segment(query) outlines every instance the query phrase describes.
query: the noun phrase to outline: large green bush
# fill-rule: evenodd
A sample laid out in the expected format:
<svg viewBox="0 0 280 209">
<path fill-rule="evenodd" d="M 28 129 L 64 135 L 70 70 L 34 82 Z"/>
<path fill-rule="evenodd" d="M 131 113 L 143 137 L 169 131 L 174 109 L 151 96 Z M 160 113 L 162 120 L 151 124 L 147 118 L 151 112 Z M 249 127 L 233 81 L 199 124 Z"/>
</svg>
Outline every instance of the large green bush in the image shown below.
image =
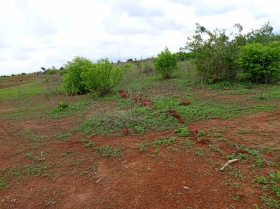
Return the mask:
<svg viewBox="0 0 280 209">
<path fill-rule="evenodd" d="M 246 34 L 242 34 L 243 27 L 239 24 L 235 24 L 234 27 L 238 29 L 238 32 L 227 35 L 225 30 L 221 30 L 215 29 L 213 32 L 208 30 L 203 26 L 202 26 L 197 23 L 196 28 L 195 35 L 188 37 L 188 42 L 184 48 L 191 51 L 194 57 L 192 60 L 201 79 L 202 83 L 212 83 L 225 80 L 229 81 L 235 80 L 241 73 L 239 70 L 239 66 L 237 66 L 237 61 L 239 57 L 240 48 L 246 45 L 246 43 L 253 43 L 258 42 L 266 45 L 274 40 L 278 40 L 280 38 L 272 33 L 273 28 L 267 23 L 260 28 L 261 29 L 253 30 Z"/>
<path fill-rule="evenodd" d="M 98 62 L 94 64 L 88 68 L 84 69 L 84 70 L 81 75 L 81 77 L 85 86 L 85 89 L 98 95 L 103 96 L 109 93 L 115 85 L 119 83 L 123 78 L 125 72 L 128 67 L 129 69 L 129 65 L 124 65 L 123 67 L 115 66 L 106 58 L 107 59 L 101 59 L 97 61 Z"/>
<path fill-rule="evenodd" d="M 276 41 L 268 44 L 264 46 L 263 44 L 259 43 L 246 44 L 245 46 L 241 47 L 240 52 L 239 59 L 236 61 L 247 79 L 253 82 L 259 83 L 263 83 L 272 82 L 278 79 L 280 74 L 280 41 Z"/>
<path fill-rule="evenodd" d="M 167 46 L 161 53 L 160 52 L 156 58 L 153 58 L 154 66 L 155 70 L 162 75 L 164 79 L 172 78 L 171 77 L 172 73 L 177 69 L 178 69 L 178 60 L 176 54 L 172 54 L 168 49 Z"/>
<path fill-rule="evenodd" d="M 66 89 L 67 94 L 73 95 L 74 94 L 83 94 L 87 92 L 86 86 L 82 80 L 82 72 L 85 70 L 93 67 L 93 62 L 86 58 L 82 57 L 75 57 L 72 61 L 68 61 L 66 65 L 65 66 L 65 73 L 63 79 L 63 84 L 65 91 Z"/>
<path fill-rule="evenodd" d="M 115 85 L 119 83 L 123 78 L 125 71 L 130 65 L 124 65 L 123 67 L 115 66 L 107 59 L 101 59 L 94 63 L 88 59 L 81 57 L 75 57 L 72 61 L 68 62 L 65 66 L 65 72 L 63 80 L 63 84 L 65 89 L 68 94 L 82 94 L 90 92 L 94 94 L 99 96 L 103 96 L 109 93 Z"/>
</svg>

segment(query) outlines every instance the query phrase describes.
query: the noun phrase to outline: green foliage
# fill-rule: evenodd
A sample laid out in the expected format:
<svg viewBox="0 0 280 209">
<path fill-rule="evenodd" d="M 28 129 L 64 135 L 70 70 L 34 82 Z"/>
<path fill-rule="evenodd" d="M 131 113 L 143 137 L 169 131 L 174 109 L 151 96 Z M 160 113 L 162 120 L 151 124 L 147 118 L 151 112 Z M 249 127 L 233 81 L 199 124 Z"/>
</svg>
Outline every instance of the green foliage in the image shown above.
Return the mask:
<svg viewBox="0 0 280 209">
<path fill-rule="evenodd" d="M 130 58 L 126 61 L 129 62 L 133 62 L 133 60 L 134 59 Z"/>
<path fill-rule="evenodd" d="M 237 61 L 238 64 L 244 74 L 244 78 L 257 83 L 264 83 L 276 81 L 280 74 L 280 41 L 276 41 L 270 43 L 265 46 L 260 43 L 247 44 L 240 49 L 240 53 L 239 58 Z"/>
<path fill-rule="evenodd" d="M 182 137 L 191 136 L 191 133 L 187 127 L 183 127 L 185 128 L 178 128 L 173 131 L 179 136 Z"/>
<path fill-rule="evenodd" d="M 167 47 L 155 58 L 153 58 L 154 66 L 155 70 L 162 75 L 163 78 L 166 79 L 171 78 L 172 73 L 176 70 L 178 69 L 178 62 L 176 54 L 172 54 L 168 49 Z"/>
<path fill-rule="evenodd" d="M 169 145 L 175 143 L 177 139 L 176 137 L 164 138 L 166 137 L 159 137 L 158 139 L 152 142 L 151 141 L 151 145 L 155 146 L 164 145 Z"/>
<path fill-rule="evenodd" d="M 63 111 L 64 109 L 68 108 L 69 105 L 66 103 L 68 102 L 62 101 L 58 104 L 58 109 L 59 111 Z"/>
<path fill-rule="evenodd" d="M 277 47 L 273 44 L 273 48 L 269 43 L 274 40 L 278 40 L 278 36 L 272 34 L 273 28 L 267 23 L 257 30 L 253 30 L 245 35 L 241 34 L 243 27 L 239 24 L 233 25 L 238 29 L 238 33 L 231 33 L 231 35 L 227 35 L 225 30 L 220 30 L 216 29 L 212 32 L 208 30 L 203 26 L 196 23 L 196 32 L 192 37 L 188 37 L 188 41 L 185 49 L 192 51 L 194 57 L 192 60 L 203 83 L 213 83 L 225 80 L 235 80 L 237 76 L 241 80 L 246 80 L 247 75 L 241 72 L 237 65 L 237 61 L 239 57 L 240 47 L 244 46 L 248 43 L 253 43 L 257 42 L 266 45 L 270 45 L 270 47 L 266 48 L 264 55 L 270 58 L 265 60 L 270 67 L 268 71 L 273 71 L 278 65 L 274 62 L 270 66 L 271 60 L 276 61 L 278 58 L 275 52 Z M 245 59 L 242 66 L 245 65 Z M 206 34 L 208 38 L 204 38 Z M 259 59 L 258 55 L 256 59 Z"/>
<path fill-rule="evenodd" d="M 83 73 L 82 71 L 81 76 L 85 89 L 88 91 L 95 93 L 100 96 L 103 96 L 109 93 L 115 85 L 119 84 L 123 78 L 125 71 L 131 66 L 127 65 L 122 66 L 124 67 L 120 67 L 118 66 L 114 67 L 112 62 L 111 64 L 107 58 L 105 59 L 101 59 L 97 61 L 97 63 L 90 65 L 89 64 L 87 68 L 84 68 Z"/>
<path fill-rule="evenodd" d="M 64 141 L 66 141 L 73 135 L 71 133 L 67 133 L 63 134 L 57 134 L 56 138 L 57 136 L 57 139 Z"/>
<path fill-rule="evenodd" d="M 66 89 L 67 94 L 73 95 L 74 94 L 83 94 L 87 92 L 86 87 L 86 86 L 82 80 L 82 72 L 87 69 L 89 69 L 93 67 L 93 62 L 83 57 L 75 57 L 72 61 L 68 61 L 66 65 L 65 66 L 65 72 L 63 79 L 63 84 L 65 91 Z"/>
<path fill-rule="evenodd" d="M 6 185 L 6 183 L 4 179 L 3 178 L 0 182 L 0 188 L 3 187 L 7 186 Z"/>
<path fill-rule="evenodd" d="M 93 63 L 93 62 L 85 58 L 81 57 L 75 57 L 70 63 L 69 61 L 65 67 L 64 81 L 63 81 L 65 90 L 69 94 L 82 94 L 92 92 L 94 95 L 103 96 L 109 93 L 113 87 L 119 83 L 123 78 L 126 69 L 130 67 L 129 65 L 125 65 L 122 67 L 117 66 L 115 67 L 107 58 L 98 60 L 97 63 Z"/>
<path fill-rule="evenodd" d="M 201 78 L 202 82 L 207 83 L 214 83 L 222 80 L 226 80 L 234 78 L 237 72 L 234 70 L 234 62 L 238 55 L 238 46 L 242 43 L 243 39 L 238 39 L 238 35 L 232 38 L 232 41 L 230 41 L 230 37 L 226 34 L 225 30 L 219 30 L 217 29 L 212 32 L 208 30 L 203 26 L 196 23 L 196 33 L 192 37 L 188 37 L 188 40 L 186 48 L 192 51 L 194 57 L 193 62 Z M 202 38 L 205 34 L 209 37 L 206 39 Z"/>
<path fill-rule="evenodd" d="M 189 59 L 193 58 L 193 53 L 191 52 L 180 51 L 176 53 L 176 58 L 177 56 L 178 61 L 182 61 L 191 60 Z"/>
<path fill-rule="evenodd" d="M 57 70 L 55 69 L 51 69 L 47 71 L 47 74 L 52 75 L 56 74 Z"/>
<path fill-rule="evenodd" d="M 117 148 L 107 145 L 104 145 L 100 147 L 98 151 L 100 152 L 103 157 L 111 157 L 113 158 L 123 156 L 123 151 L 122 153 L 121 149 Z"/>
</svg>

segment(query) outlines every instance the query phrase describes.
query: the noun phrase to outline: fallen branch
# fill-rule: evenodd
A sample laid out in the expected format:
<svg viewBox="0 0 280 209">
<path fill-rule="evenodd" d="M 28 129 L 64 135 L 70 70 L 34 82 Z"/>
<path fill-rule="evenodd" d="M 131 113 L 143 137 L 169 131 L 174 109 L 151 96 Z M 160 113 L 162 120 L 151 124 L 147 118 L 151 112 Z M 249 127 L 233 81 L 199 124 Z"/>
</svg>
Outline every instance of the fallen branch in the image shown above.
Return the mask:
<svg viewBox="0 0 280 209">
<path fill-rule="evenodd" d="M 218 170 L 222 171 L 230 164 L 234 162 L 238 161 L 238 159 L 231 159 L 233 160 L 228 160 L 226 164 L 221 168 Z"/>
</svg>

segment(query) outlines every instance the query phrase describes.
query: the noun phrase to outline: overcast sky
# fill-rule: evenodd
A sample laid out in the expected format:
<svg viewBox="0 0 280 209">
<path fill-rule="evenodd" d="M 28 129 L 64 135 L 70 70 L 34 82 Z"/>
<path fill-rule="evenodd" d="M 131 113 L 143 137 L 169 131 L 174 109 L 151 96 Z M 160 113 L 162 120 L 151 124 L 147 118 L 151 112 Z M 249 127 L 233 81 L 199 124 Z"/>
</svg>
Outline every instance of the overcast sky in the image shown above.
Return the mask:
<svg viewBox="0 0 280 209">
<path fill-rule="evenodd" d="M 240 23 L 244 28 L 244 32 L 259 28 L 268 20 L 276 33 L 280 33 L 280 12 L 275 0 L 237 0 L 233 1 L 225 0 L 108 0 L 6 0 L 0 0 L 0 75 L 16 74 L 24 72 L 28 73 L 39 71 L 41 67 L 49 68 L 53 66 L 59 68 L 65 64 L 67 60 L 71 60 L 76 56 L 83 56 L 94 61 L 106 57 L 115 62 L 119 59 L 123 61 L 132 58 L 140 59 L 155 56 L 167 46 L 172 52 L 176 52 L 180 47 L 185 46 L 188 37 L 194 33 L 196 21 L 210 30 L 217 28 L 225 29 L 229 32 L 234 31 L 233 24 Z"/>
</svg>

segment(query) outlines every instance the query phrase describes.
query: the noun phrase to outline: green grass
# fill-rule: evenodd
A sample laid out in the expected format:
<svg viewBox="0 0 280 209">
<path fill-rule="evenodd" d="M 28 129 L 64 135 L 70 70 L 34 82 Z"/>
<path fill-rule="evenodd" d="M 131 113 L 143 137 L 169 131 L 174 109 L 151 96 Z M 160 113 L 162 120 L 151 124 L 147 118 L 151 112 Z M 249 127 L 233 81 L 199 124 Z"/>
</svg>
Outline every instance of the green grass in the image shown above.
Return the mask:
<svg viewBox="0 0 280 209">
<path fill-rule="evenodd" d="M 47 92 L 44 86 L 41 85 L 37 82 L 30 82 L 32 83 L 20 84 L 22 85 L 6 88 L 4 88 L 0 89 L 0 100 L 13 99 L 20 98 L 24 98 L 36 95 L 46 94 Z"/>
<path fill-rule="evenodd" d="M 74 102 L 68 104 L 67 102 L 67 107 L 63 108 L 61 108 L 61 102 L 59 103 L 54 107 L 52 109 L 48 114 L 49 117 L 54 118 L 59 118 L 67 116 L 76 114 L 80 114 L 86 111 L 88 107 L 92 104 L 91 99 L 87 98 L 82 98 L 84 99 Z"/>
</svg>

